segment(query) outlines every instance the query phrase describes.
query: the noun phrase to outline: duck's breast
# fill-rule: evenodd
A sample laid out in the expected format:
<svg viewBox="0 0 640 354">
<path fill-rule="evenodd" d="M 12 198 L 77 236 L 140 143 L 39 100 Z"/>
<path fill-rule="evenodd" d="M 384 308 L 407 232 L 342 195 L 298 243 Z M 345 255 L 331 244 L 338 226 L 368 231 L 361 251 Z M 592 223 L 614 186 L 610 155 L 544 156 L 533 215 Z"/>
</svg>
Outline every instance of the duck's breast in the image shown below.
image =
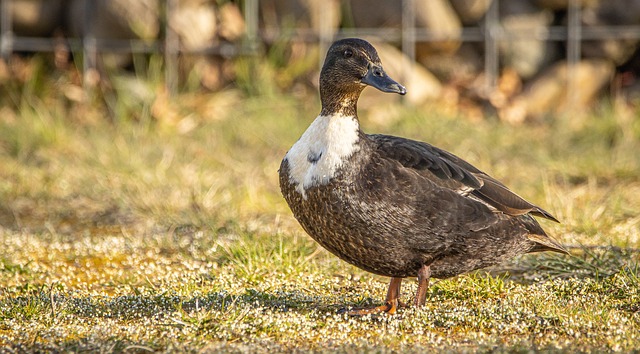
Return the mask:
<svg viewBox="0 0 640 354">
<path fill-rule="evenodd" d="M 295 185 L 296 191 L 306 198 L 306 190 L 314 186 L 325 185 L 331 180 L 345 163 L 359 148 L 358 141 L 360 137 L 359 126 L 356 118 L 337 114 L 329 116 L 318 116 L 284 157 L 288 164 L 287 178 Z"/>
</svg>

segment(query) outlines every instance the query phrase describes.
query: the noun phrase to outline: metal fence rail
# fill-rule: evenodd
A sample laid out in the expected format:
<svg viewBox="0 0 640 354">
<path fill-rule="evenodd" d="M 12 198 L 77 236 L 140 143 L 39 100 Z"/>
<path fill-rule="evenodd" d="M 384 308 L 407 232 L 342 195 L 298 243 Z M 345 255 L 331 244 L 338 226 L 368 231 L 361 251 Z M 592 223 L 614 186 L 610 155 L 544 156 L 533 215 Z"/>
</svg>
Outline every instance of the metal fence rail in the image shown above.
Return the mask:
<svg viewBox="0 0 640 354">
<path fill-rule="evenodd" d="M 416 2 L 430 0 L 402 0 L 402 28 L 342 28 L 334 35 L 329 25 L 332 21 L 330 11 L 323 11 L 327 7 L 321 6 L 321 27 L 318 31 L 293 28 L 287 31 L 292 40 L 320 43 L 321 53 L 337 38 L 367 36 L 375 36 L 382 40 L 402 43 L 401 49 L 406 56 L 415 61 L 415 43 L 440 41 L 454 38 L 463 42 L 484 42 L 484 70 L 487 90 L 493 90 L 496 85 L 500 67 L 498 45 L 499 41 L 518 39 L 526 40 L 563 41 L 567 43 L 566 57 L 568 65 L 569 79 L 576 76 L 572 75 L 581 57 L 581 43 L 585 40 L 628 39 L 640 39 L 640 24 L 628 26 L 595 26 L 583 27 L 580 20 L 582 15 L 581 0 L 568 0 L 568 20 L 566 26 L 551 26 L 542 31 L 504 31 L 500 22 L 499 1 L 515 1 L 511 0 L 487 0 L 490 7 L 479 26 L 463 27 L 461 33 L 449 36 L 416 26 L 414 7 Z M 161 1 L 164 7 L 164 37 L 152 42 L 137 40 L 109 40 L 96 38 L 92 33 L 89 15 L 94 9 L 94 0 L 85 0 L 85 36 L 81 38 L 65 38 L 64 43 L 72 51 L 83 51 L 85 72 L 95 68 L 97 56 L 101 52 L 134 53 L 162 53 L 165 57 L 165 74 L 168 87 L 173 91 L 177 86 L 178 55 L 182 53 L 192 53 L 206 55 L 216 54 L 232 57 L 242 54 L 255 53 L 261 38 L 282 40 L 282 28 L 259 28 L 259 0 L 242 0 L 246 29 L 245 40 L 238 45 L 222 44 L 195 52 L 182 48 L 179 37 L 172 28 L 170 14 L 179 6 L 179 0 L 169 0 Z M 61 39 L 25 37 L 16 36 L 12 31 L 12 20 L 9 8 L 11 0 L 0 0 L 0 55 L 7 60 L 14 51 L 29 52 L 53 52 Z M 567 82 L 569 99 L 576 96 L 575 82 Z"/>
</svg>

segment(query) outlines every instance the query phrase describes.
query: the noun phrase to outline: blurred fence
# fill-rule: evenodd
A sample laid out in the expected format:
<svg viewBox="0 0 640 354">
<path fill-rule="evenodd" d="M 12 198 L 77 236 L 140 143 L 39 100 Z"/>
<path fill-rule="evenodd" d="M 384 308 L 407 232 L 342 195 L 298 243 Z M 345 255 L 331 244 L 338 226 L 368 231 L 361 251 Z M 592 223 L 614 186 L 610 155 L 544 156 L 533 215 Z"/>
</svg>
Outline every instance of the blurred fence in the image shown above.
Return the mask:
<svg viewBox="0 0 640 354">
<path fill-rule="evenodd" d="M 568 77 L 573 78 L 572 72 L 581 58 L 581 43 L 586 40 L 625 39 L 640 39 L 640 25 L 610 26 L 581 26 L 582 0 L 567 0 L 567 25 L 547 27 L 545 31 L 505 31 L 500 23 L 499 2 L 512 0 L 486 0 L 488 7 L 485 16 L 476 26 L 463 27 L 461 33 L 455 34 L 455 39 L 464 42 L 482 43 L 484 47 L 484 73 L 486 89 L 490 91 L 496 86 L 500 65 L 499 42 L 505 40 L 524 40 L 561 41 L 566 42 L 566 54 Z M 294 40 L 320 43 L 321 53 L 337 38 L 349 37 L 374 36 L 386 41 L 401 43 L 401 50 L 410 59 L 415 59 L 416 43 L 433 42 L 454 39 L 440 32 L 417 27 L 414 9 L 417 2 L 431 0 L 400 0 L 403 8 L 401 28 L 342 28 L 335 32 L 327 24 L 332 22 L 330 11 L 323 11 L 324 6 L 320 6 L 320 31 L 297 28 L 287 30 L 259 27 L 259 0 L 245 0 L 240 2 L 245 22 L 245 39 L 235 44 L 222 43 L 194 52 L 201 55 L 219 54 L 227 57 L 255 53 L 259 41 L 269 37 L 268 33 L 277 31 L 279 40 L 283 40 L 282 33 L 288 34 Z M 161 38 L 154 41 L 131 39 L 122 40 L 96 38 L 91 29 L 92 25 L 88 15 L 94 12 L 94 0 L 85 0 L 84 36 L 80 38 L 64 38 L 63 43 L 71 51 L 83 53 L 83 63 L 85 72 L 95 67 L 98 55 L 103 52 L 128 53 L 162 53 L 165 57 L 165 72 L 167 85 L 173 90 L 177 85 L 177 67 L 179 54 L 191 52 L 182 46 L 171 22 L 171 14 L 179 4 L 180 0 L 161 1 L 163 30 Z M 18 36 L 12 31 L 12 19 L 9 5 L 13 0 L 0 0 L 0 55 L 7 60 L 13 52 L 42 52 L 53 51 L 61 44 L 59 39 Z M 575 95 L 575 82 L 569 78 L 567 91 L 570 98 Z"/>
</svg>

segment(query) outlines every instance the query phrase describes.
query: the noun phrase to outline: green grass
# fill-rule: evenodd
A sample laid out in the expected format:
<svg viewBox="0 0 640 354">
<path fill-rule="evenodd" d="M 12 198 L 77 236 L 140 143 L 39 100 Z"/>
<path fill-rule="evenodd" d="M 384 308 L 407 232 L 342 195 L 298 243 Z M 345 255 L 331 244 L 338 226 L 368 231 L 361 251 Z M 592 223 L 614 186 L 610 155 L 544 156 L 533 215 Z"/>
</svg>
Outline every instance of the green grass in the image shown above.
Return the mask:
<svg viewBox="0 0 640 354">
<path fill-rule="evenodd" d="M 384 132 L 428 141 L 466 158 L 558 217 L 564 223 L 541 222 L 548 231 L 570 248 L 572 255 L 539 254 L 521 257 L 497 268 L 432 283 L 426 307 L 401 309 L 398 314 L 352 318 L 340 313 L 343 308 L 381 304 L 389 280 L 363 272 L 340 261 L 313 242 L 296 223 L 280 195 L 276 174 L 281 158 L 319 111 L 315 95 L 302 99 L 262 88 L 258 97 L 231 90 L 216 94 L 184 93 L 169 99 L 160 84 L 120 77 L 110 98 L 99 94 L 77 99 L 78 83 L 65 75 L 29 85 L 10 82 L 0 89 L 0 321 L 0 346 L 15 351 L 100 351 L 107 352 L 188 351 L 251 351 L 334 350 L 352 352 L 426 351 L 431 350 L 500 352 L 637 350 L 640 346 L 640 147 L 640 118 L 637 112 L 606 104 L 591 114 L 556 117 L 542 124 L 511 127 L 490 119 L 479 123 L 448 116 L 431 107 L 413 108 L 393 106 L 399 118 L 387 123 L 369 119 L 370 111 L 361 110 L 363 128 L 369 132 Z M 401 295 L 409 302 L 416 289 L 415 281 L 406 281 Z"/>
</svg>

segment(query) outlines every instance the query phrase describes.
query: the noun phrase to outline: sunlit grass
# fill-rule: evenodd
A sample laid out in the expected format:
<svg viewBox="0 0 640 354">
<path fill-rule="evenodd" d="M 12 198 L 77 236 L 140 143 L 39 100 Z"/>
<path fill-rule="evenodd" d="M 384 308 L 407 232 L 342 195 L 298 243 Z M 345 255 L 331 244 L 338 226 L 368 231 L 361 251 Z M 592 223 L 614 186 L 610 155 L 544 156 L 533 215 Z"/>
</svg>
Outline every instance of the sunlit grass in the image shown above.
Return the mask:
<svg viewBox="0 0 640 354">
<path fill-rule="evenodd" d="M 158 82 L 120 78 L 109 97 L 83 96 L 81 86 L 70 77 L 57 77 L 52 84 L 40 81 L 24 86 L 8 82 L 0 99 L 0 345 L 14 350 L 93 351 L 265 351 L 274 350 L 411 351 L 446 350 L 531 352 L 537 350 L 596 351 L 637 349 L 640 345 L 639 271 L 640 223 L 640 120 L 636 112 L 605 105 L 592 114 L 550 118 L 547 122 L 515 127 L 490 119 L 478 123 L 442 114 L 435 105 L 417 108 L 393 107 L 400 118 L 387 122 L 369 119 L 374 107 L 362 107 L 361 116 L 364 131 L 400 135 L 430 142 L 460 155 L 558 217 L 563 223 L 541 222 L 551 235 L 570 247 L 571 256 L 543 254 L 521 257 L 497 268 L 432 283 L 425 309 L 404 308 L 395 316 L 348 318 L 340 309 L 381 304 L 388 280 L 350 267 L 316 245 L 298 226 L 280 195 L 276 173 L 282 157 L 319 111 L 317 96 L 302 98 L 280 94 L 272 88 L 260 88 L 258 97 L 234 89 L 215 94 L 182 93 L 171 98 Z M 417 285 L 410 279 L 403 284 L 402 298 L 409 303 Z"/>
</svg>

